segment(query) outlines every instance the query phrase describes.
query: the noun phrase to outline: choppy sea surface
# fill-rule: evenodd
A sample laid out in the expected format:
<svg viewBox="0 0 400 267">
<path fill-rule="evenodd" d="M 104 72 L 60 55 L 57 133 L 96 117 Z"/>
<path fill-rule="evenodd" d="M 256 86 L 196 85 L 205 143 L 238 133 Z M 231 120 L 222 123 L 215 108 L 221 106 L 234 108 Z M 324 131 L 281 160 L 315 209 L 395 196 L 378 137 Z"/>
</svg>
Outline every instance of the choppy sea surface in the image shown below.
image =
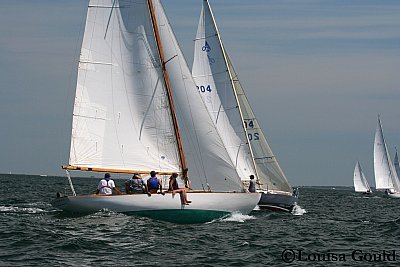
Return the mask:
<svg viewBox="0 0 400 267">
<path fill-rule="evenodd" d="M 65 178 L 21 175 L 0 175 L 2 187 L 0 197 L 0 266 L 201 266 L 400 266 L 400 199 L 391 199 L 380 193 L 366 196 L 353 192 L 352 188 L 340 188 L 316 187 L 300 188 L 300 200 L 294 214 L 269 212 L 257 210 L 248 215 L 236 214 L 227 218 L 203 224 L 180 225 L 120 214 L 108 211 L 100 211 L 92 215 L 78 216 L 67 215 L 51 206 L 50 201 L 54 198 L 57 191 L 63 192 L 67 184 Z M 91 193 L 95 190 L 98 180 L 89 178 L 74 178 L 74 184 L 78 194 Z M 114 180 L 121 187 L 123 180 Z"/>
</svg>

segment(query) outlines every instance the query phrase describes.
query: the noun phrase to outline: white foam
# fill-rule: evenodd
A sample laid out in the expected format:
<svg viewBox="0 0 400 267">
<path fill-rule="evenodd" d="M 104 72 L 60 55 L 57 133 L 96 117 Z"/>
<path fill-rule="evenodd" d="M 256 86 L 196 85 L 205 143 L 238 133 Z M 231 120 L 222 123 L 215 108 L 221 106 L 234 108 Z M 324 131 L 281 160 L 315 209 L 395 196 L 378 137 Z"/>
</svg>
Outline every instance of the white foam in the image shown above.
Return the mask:
<svg viewBox="0 0 400 267">
<path fill-rule="evenodd" d="M 296 204 L 293 208 L 292 212 L 290 212 L 294 215 L 295 215 L 299 216 L 304 214 L 308 212 L 300 206 Z"/>
<path fill-rule="evenodd" d="M 23 213 L 30 214 L 46 212 L 43 209 L 37 208 L 15 207 L 17 206 L 0 206 L 0 212 L 7 213 Z"/>
<path fill-rule="evenodd" d="M 250 220 L 257 219 L 253 216 L 248 215 L 244 215 L 240 213 L 233 213 L 227 217 L 222 219 L 221 221 L 236 222 L 244 222 L 248 220 Z"/>
</svg>

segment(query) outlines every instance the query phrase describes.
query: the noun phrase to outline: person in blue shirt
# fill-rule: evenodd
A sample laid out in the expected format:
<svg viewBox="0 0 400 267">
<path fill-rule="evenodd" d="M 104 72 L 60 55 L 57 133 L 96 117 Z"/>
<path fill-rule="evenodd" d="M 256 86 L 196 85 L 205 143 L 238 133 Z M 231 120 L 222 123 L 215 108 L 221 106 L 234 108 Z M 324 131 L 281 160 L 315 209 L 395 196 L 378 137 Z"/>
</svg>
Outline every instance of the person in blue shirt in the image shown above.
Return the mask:
<svg viewBox="0 0 400 267">
<path fill-rule="evenodd" d="M 160 191 L 160 193 L 164 195 L 165 194 L 162 190 L 162 183 L 161 179 L 160 179 L 156 177 L 156 173 L 155 171 L 151 171 L 150 174 L 151 177 L 147 180 L 147 185 L 148 191 L 150 194 L 155 193 L 157 193 L 159 189 Z"/>
</svg>

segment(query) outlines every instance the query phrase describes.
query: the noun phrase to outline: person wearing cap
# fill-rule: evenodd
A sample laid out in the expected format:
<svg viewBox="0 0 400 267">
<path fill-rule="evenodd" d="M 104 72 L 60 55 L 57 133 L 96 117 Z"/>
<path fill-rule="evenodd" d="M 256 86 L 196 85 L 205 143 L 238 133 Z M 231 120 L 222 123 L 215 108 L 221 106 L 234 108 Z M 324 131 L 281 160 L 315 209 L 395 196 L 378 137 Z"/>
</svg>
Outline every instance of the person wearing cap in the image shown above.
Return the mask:
<svg viewBox="0 0 400 267">
<path fill-rule="evenodd" d="M 144 182 L 139 173 L 135 172 L 132 177 L 127 181 L 125 183 L 125 189 L 127 194 L 137 194 L 148 193 L 147 185 Z"/>
<path fill-rule="evenodd" d="M 108 172 L 104 175 L 104 179 L 100 180 L 96 192 L 96 194 L 107 195 L 111 195 L 113 192 L 114 191 L 118 194 L 122 194 L 118 188 L 116 187 L 114 182 L 111 178 L 111 176 Z"/>
<path fill-rule="evenodd" d="M 147 185 L 148 191 L 150 194 L 159 192 L 158 191 L 159 188 L 160 192 L 160 193 L 164 195 L 163 191 L 162 190 L 162 183 L 161 179 L 157 178 L 156 175 L 157 174 L 155 171 L 151 171 L 150 174 L 151 177 L 147 180 Z"/>
</svg>

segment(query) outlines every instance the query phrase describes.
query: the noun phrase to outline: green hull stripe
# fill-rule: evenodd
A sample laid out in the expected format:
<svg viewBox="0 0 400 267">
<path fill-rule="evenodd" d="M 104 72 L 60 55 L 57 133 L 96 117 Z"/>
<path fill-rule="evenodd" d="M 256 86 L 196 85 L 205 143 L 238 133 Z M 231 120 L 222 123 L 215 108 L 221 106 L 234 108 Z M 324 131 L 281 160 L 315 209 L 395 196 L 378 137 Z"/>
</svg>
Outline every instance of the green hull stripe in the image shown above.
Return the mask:
<svg viewBox="0 0 400 267">
<path fill-rule="evenodd" d="M 156 210 L 140 211 L 124 212 L 124 214 L 135 216 L 146 217 L 156 220 L 170 222 L 180 224 L 192 224 L 209 222 L 216 219 L 222 218 L 228 215 L 229 212 L 220 211 L 202 210 L 195 210 L 191 209 L 189 210 L 181 209 L 183 210 Z"/>
</svg>

